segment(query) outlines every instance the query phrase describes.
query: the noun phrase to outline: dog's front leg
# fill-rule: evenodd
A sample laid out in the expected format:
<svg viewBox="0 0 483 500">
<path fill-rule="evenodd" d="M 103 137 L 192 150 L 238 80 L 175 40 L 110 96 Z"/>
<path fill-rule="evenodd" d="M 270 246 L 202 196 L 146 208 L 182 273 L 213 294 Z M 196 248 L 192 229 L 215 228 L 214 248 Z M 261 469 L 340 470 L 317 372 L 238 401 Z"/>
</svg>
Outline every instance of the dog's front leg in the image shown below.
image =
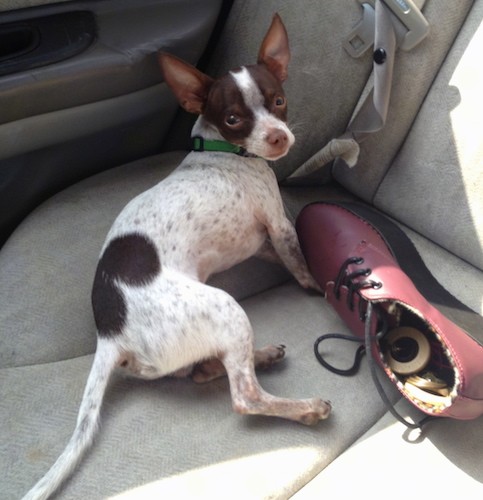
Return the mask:
<svg viewBox="0 0 483 500">
<path fill-rule="evenodd" d="M 267 225 L 267 230 L 274 249 L 277 254 L 287 268 L 297 280 L 303 288 L 312 288 L 318 291 L 322 291 L 315 281 L 309 271 L 304 257 L 301 250 L 295 229 L 288 219 L 284 218 L 280 222 L 272 223 Z"/>
<path fill-rule="evenodd" d="M 269 262 L 278 264 L 283 265 L 283 263 L 281 259 L 275 250 L 271 241 L 268 237 L 263 244 L 259 249 L 255 255 L 256 257 Z"/>
<path fill-rule="evenodd" d="M 205 383 L 221 377 L 226 376 L 226 369 L 222 362 L 217 358 L 212 358 L 196 364 L 189 373 L 195 383 Z M 260 370 L 266 370 L 282 360 L 285 356 L 285 345 L 269 345 L 254 352 L 254 359 L 255 369 Z"/>
</svg>

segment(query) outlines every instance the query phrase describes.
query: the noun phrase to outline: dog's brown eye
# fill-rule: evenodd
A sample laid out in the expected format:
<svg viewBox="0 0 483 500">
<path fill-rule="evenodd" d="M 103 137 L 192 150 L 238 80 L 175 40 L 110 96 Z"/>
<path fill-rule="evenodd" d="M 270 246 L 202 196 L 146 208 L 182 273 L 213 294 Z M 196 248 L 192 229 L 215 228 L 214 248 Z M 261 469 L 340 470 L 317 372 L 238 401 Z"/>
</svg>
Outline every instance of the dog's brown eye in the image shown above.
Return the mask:
<svg viewBox="0 0 483 500">
<path fill-rule="evenodd" d="M 227 117 L 225 121 L 228 126 L 234 126 L 238 124 L 240 121 L 239 117 L 233 114 L 232 114 L 228 116 Z"/>
<path fill-rule="evenodd" d="M 279 107 L 285 105 L 285 98 L 281 96 L 277 96 L 275 99 L 275 105 Z"/>
</svg>

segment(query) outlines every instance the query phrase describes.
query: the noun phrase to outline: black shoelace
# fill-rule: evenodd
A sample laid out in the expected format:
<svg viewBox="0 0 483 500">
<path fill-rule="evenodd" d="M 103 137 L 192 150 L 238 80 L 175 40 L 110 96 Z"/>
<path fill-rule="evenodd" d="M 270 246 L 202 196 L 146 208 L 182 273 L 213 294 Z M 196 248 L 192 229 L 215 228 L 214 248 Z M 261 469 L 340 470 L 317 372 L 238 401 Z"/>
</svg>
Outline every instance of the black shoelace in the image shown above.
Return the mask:
<svg viewBox="0 0 483 500">
<path fill-rule="evenodd" d="M 317 359 L 325 368 L 334 373 L 344 376 L 350 376 L 357 373 L 363 356 L 367 354 L 368 362 L 372 379 L 380 397 L 387 408 L 396 419 L 410 429 L 420 429 L 430 420 L 435 417 L 428 416 L 416 423 L 411 422 L 399 414 L 385 392 L 378 377 L 376 361 L 373 354 L 372 345 L 386 335 L 389 326 L 383 315 L 379 313 L 378 309 L 374 309 L 372 302 L 365 300 L 359 292 L 363 289 L 371 288 L 380 289 L 384 284 L 370 279 L 354 282 L 355 278 L 363 276 L 368 278 L 372 272 L 370 268 L 359 269 L 351 273 L 347 273 L 348 266 L 352 264 L 361 265 L 365 262 L 362 257 L 351 257 L 342 264 L 334 285 L 334 296 L 340 301 L 340 291 L 342 286 L 348 287 L 347 305 L 350 310 L 354 311 L 354 294 L 359 294 L 359 319 L 365 323 L 364 338 L 338 333 L 329 333 L 318 337 L 314 345 L 314 352 Z M 337 368 L 326 361 L 321 354 L 319 349 L 321 342 L 329 339 L 337 339 L 360 343 L 362 344 L 357 348 L 352 366 L 346 369 Z M 371 329 L 373 314 L 377 314 L 377 334 L 371 335 Z"/>
</svg>

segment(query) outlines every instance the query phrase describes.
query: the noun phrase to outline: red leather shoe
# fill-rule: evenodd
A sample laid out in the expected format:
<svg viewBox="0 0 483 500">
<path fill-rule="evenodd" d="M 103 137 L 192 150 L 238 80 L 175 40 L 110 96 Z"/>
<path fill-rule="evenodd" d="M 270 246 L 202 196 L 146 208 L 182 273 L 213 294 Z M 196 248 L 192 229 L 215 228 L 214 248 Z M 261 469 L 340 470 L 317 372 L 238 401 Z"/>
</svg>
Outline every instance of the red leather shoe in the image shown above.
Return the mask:
<svg viewBox="0 0 483 500">
<path fill-rule="evenodd" d="M 357 337 L 366 340 L 366 346 L 404 396 L 422 411 L 430 415 L 467 419 L 475 418 L 483 414 L 483 318 L 466 307 L 444 289 L 434 278 L 424 264 L 411 241 L 393 222 L 369 207 L 354 203 L 321 203 L 310 204 L 302 210 L 297 220 L 296 225 L 301 247 L 313 276 L 325 293 L 327 299 Z"/>
</svg>

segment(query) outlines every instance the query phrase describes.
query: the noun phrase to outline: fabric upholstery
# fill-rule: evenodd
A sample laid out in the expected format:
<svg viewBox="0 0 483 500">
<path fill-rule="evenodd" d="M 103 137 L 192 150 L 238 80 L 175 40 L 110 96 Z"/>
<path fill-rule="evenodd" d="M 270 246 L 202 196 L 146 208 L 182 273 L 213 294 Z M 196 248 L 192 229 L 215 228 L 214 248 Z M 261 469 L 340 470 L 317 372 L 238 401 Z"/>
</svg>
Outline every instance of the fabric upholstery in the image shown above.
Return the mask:
<svg viewBox="0 0 483 500">
<path fill-rule="evenodd" d="M 330 465 L 319 475 L 293 496 L 293 500 L 310 500 L 327 496 L 327 492 L 337 492 L 340 498 L 368 497 L 375 499 L 390 498 L 394 500 L 405 500 L 412 495 L 416 498 L 480 498 L 483 492 L 483 471 L 481 467 L 481 450 L 483 446 L 483 419 L 469 422 L 446 419 L 430 423 L 421 436 L 417 431 L 410 432 L 388 414 L 364 435 L 342 456 Z M 414 420 L 420 417 L 406 400 L 401 400 L 396 407 L 401 414 Z"/>
<path fill-rule="evenodd" d="M 429 1 L 425 5 L 423 12 L 430 25 L 430 33 L 419 45 L 409 52 L 397 51 L 396 56 L 390 106 L 385 126 L 381 131 L 366 138 L 361 145 L 361 152 L 357 166 L 351 169 L 345 166 L 338 166 L 333 173 L 338 182 L 368 202 L 372 202 L 376 192 L 387 171 L 403 142 L 422 104 L 435 76 L 445 59 L 447 53 L 459 31 L 474 0 L 465 0 L 458 2 L 447 0 Z"/>
<path fill-rule="evenodd" d="M 483 316 L 483 277 L 481 271 L 470 264 L 421 235 L 405 226 L 402 227 L 413 242 L 428 268 L 436 279 L 451 293 L 462 302 L 479 314 Z"/>
<path fill-rule="evenodd" d="M 133 498 L 142 492 L 199 491 L 201 496 L 223 497 L 218 477 L 224 477 L 240 495 L 234 498 L 264 497 L 287 498 L 307 483 L 377 421 L 385 410 L 374 389 L 365 362 L 358 376 L 348 379 L 328 373 L 317 364 L 312 352 L 312 343 L 320 333 L 347 330 L 332 308 L 319 296 L 305 292 L 293 282 L 283 284 L 288 278 L 283 269 L 254 260 L 215 277 L 213 281 L 241 298 L 244 307 L 254 325 L 257 345 L 283 342 L 288 348 L 288 360 L 260 378 L 263 387 L 277 394 L 296 397 L 320 395 L 331 400 L 335 408 L 331 419 L 312 429 L 272 419 L 241 417 L 232 412 L 226 379 L 199 387 L 186 380 L 168 379 L 148 383 L 116 377 L 110 387 L 102 413 L 102 429 L 94 447 L 58 498 L 100 498 L 120 494 Z M 1 290 L 9 291 L 0 302 L 7 305 L 1 316 L 2 352 L 11 356 L 2 361 L 2 382 L 0 386 L 0 415 L 3 423 L 0 432 L 0 466 L 5 472 L 0 482 L 6 498 L 18 498 L 56 457 L 70 435 L 92 358 L 95 337 L 89 302 L 89 291 L 98 253 L 107 229 L 126 200 L 164 176 L 184 155 L 176 153 L 149 158 L 104 173 L 76 185 L 48 201 L 28 218 L 1 252 Z M 284 189 L 285 204 L 295 218 L 300 207 L 311 201 L 344 196 L 339 190 L 329 187 Z M 337 347 L 337 362 L 349 365 L 353 346 Z M 16 309 L 15 317 L 10 317 L 10 309 Z M 393 397 L 397 397 L 392 387 L 388 388 Z M 361 409 L 354 419 L 354 408 Z"/>
<path fill-rule="evenodd" d="M 331 400 L 334 410 L 330 418 L 312 429 L 278 419 L 240 416 L 232 411 L 226 378 L 199 386 L 186 379 L 165 379 L 148 382 L 115 376 L 108 390 L 102 412 L 102 428 L 93 447 L 56 499 L 90 498 L 190 497 L 207 498 L 289 498 L 300 489 L 299 498 L 343 497 L 361 493 L 371 477 L 369 496 L 385 499 L 388 489 L 379 490 L 393 479 L 399 487 L 408 463 L 442 465 L 442 474 L 459 484 L 458 494 L 468 491 L 481 497 L 481 422 L 439 422 L 428 429 L 427 442 L 407 449 L 404 431 L 393 423 L 374 388 L 366 362 L 355 377 L 346 378 L 331 374 L 318 365 L 312 350 L 316 336 L 329 332 L 349 333 L 339 317 L 320 295 L 302 290 L 281 267 L 253 259 L 213 278 L 212 284 L 223 287 L 240 300 L 254 327 L 257 346 L 279 342 L 287 345 L 287 360 L 260 376 L 262 386 L 275 394 L 291 397 L 320 396 Z M 154 156 L 96 175 L 59 193 L 30 214 L 0 252 L 0 488 L 2 499 L 19 499 L 55 460 L 71 435 L 95 348 L 95 332 L 90 304 L 90 288 L 100 250 L 111 222 L 129 199 L 166 176 L 185 155 L 179 152 Z M 461 242 L 456 255 L 450 241 L 433 242 L 429 225 L 437 223 L 448 239 L 457 234 L 429 216 L 423 205 L 403 218 L 412 200 L 397 193 L 403 168 L 424 183 L 427 174 L 416 172 L 416 165 L 428 162 L 434 176 L 438 153 L 426 150 L 411 134 L 398 156 L 397 152 L 463 20 L 470 2 L 438 2 L 427 1 L 427 13 L 444 23 L 432 32 L 427 61 L 418 49 L 406 56 L 396 79 L 395 99 L 403 108 L 390 117 L 388 129 L 365 145 L 361 164 L 350 172 L 336 172 L 336 176 L 349 190 L 333 185 L 283 188 L 285 206 L 293 219 L 304 204 L 321 199 L 365 197 L 371 201 L 382 180 L 376 199 L 378 205 L 423 234 L 406 229 L 437 278 L 462 301 L 483 312 L 482 276 L 472 259 L 461 259 Z M 340 47 L 340 39 L 360 17 L 360 7 L 357 1 L 323 2 L 308 0 L 295 3 L 247 0 L 236 2 L 210 69 L 215 73 L 253 59 L 274 10 L 279 10 L 288 29 L 294 54 L 288 86 L 291 119 L 298 129 L 298 144 L 292 154 L 274 167 L 280 179 L 284 178 L 330 139 L 343 131 L 366 80 L 371 57 L 353 61 Z M 355 350 L 353 345 L 332 346 L 327 360 L 348 365 Z M 403 74 L 422 63 L 426 81 L 416 81 L 412 89 Z M 426 102 L 415 124 L 419 134 L 430 110 Z M 382 380 L 393 402 L 400 398 L 386 378 Z M 464 237 L 473 236 L 472 226 L 463 226 Z M 435 85 L 445 84 L 444 68 Z M 456 65 L 453 51 L 445 66 Z M 448 117 L 444 106 L 434 117 Z M 344 451 L 359 439 L 358 444 L 346 455 Z M 471 197 L 470 207 L 478 207 L 476 198 Z M 481 0 L 474 2 L 481 16 Z M 466 27 L 460 40 L 469 38 Z"/>
<path fill-rule="evenodd" d="M 0 252 L 0 300 L 2 304 L 1 321 L 1 344 L 0 363 L 2 367 L 57 361 L 91 353 L 95 350 L 95 329 L 90 302 L 90 292 L 99 254 L 106 235 L 116 216 L 130 199 L 163 179 L 184 157 L 185 153 L 172 153 L 147 158 L 92 177 L 71 187 L 48 200 L 25 220 Z M 239 299 L 286 281 L 289 276 L 281 267 L 252 259 L 212 279 L 211 283 L 220 286 Z M 6 335 L 10 331 L 16 335 Z"/>
<path fill-rule="evenodd" d="M 254 326 L 258 346 L 280 342 L 288 346 L 288 359 L 269 373 L 261 375 L 262 386 L 275 393 L 295 397 L 321 395 L 333 402 L 335 412 L 331 420 L 312 429 L 274 419 L 242 417 L 232 412 L 227 381 L 223 379 L 200 387 L 187 380 L 168 379 L 147 383 L 130 379 L 115 378 L 108 393 L 102 414 L 102 430 L 94 448 L 58 498 L 101 498 L 162 480 L 151 487 L 171 489 L 173 484 L 213 493 L 209 478 L 220 473 L 229 478 L 241 495 L 289 496 L 314 476 L 385 412 L 371 385 L 367 367 L 354 379 L 342 379 L 327 373 L 318 365 L 312 353 L 313 340 L 323 331 L 345 331 L 342 322 L 320 296 L 308 293 L 292 282 L 281 286 L 288 278 L 287 273 L 277 266 L 254 260 L 213 278 L 212 283 L 221 285 L 239 298 L 251 295 L 242 302 Z M 4 472 L 0 481 L 3 498 L 18 498 L 49 466 L 63 447 L 71 432 L 91 362 L 95 341 L 95 334 L 89 302 L 89 291 L 101 245 L 112 221 L 125 202 L 166 175 L 183 158 L 184 152 L 145 159 L 92 177 L 60 193 L 33 212 L 18 229 L 0 253 L 1 327 L 2 350 L 0 396 L 0 467 Z M 354 423 L 349 408 L 369 401 L 370 409 Z M 346 345 L 337 358 L 349 364 L 352 349 Z M 237 473 L 244 466 L 245 476 Z M 258 484 L 262 474 L 266 482 Z M 280 477 L 280 467 L 287 473 Z"/>
<path fill-rule="evenodd" d="M 409 135 L 378 190 L 374 201 L 377 206 L 482 271 L 483 267 L 483 142 L 481 134 L 483 127 L 483 115 L 480 103 L 483 84 L 483 68 L 477 62 L 483 43 L 483 1 L 477 1 L 428 94 Z M 483 276 L 480 284 L 483 290 Z"/>
<path fill-rule="evenodd" d="M 307 0 L 292 2 L 247 0 L 235 3 L 208 70 L 211 75 L 219 75 L 236 66 L 255 63 L 261 41 L 269 25 L 274 12 L 279 12 L 288 32 L 292 56 L 288 72 L 288 78 L 284 86 L 288 98 L 289 120 L 296 137 L 296 143 L 289 157 L 278 161 L 274 168 L 279 179 L 284 179 L 332 138 L 344 131 L 371 70 L 371 56 L 368 52 L 360 59 L 352 59 L 342 47 L 342 40 L 359 20 L 362 11 L 359 4 L 352 0 L 340 0 L 336 2 L 321 2 L 317 0 Z"/>
<path fill-rule="evenodd" d="M 163 169 L 158 162 L 148 160 L 87 179 L 47 201 L 27 218 L 0 251 L 0 293 L 2 306 L 2 346 L 1 363 L 2 367 L 55 361 L 91 353 L 95 350 L 95 330 L 90 303 L 90 292 L 99 254 L 107 232 L 115 217 L 129 200 L 163 178 L 182 156 L 178 155 L 167 158 Z M 5 333 L 15 331 L 15 336 Z"/>
</svg>

